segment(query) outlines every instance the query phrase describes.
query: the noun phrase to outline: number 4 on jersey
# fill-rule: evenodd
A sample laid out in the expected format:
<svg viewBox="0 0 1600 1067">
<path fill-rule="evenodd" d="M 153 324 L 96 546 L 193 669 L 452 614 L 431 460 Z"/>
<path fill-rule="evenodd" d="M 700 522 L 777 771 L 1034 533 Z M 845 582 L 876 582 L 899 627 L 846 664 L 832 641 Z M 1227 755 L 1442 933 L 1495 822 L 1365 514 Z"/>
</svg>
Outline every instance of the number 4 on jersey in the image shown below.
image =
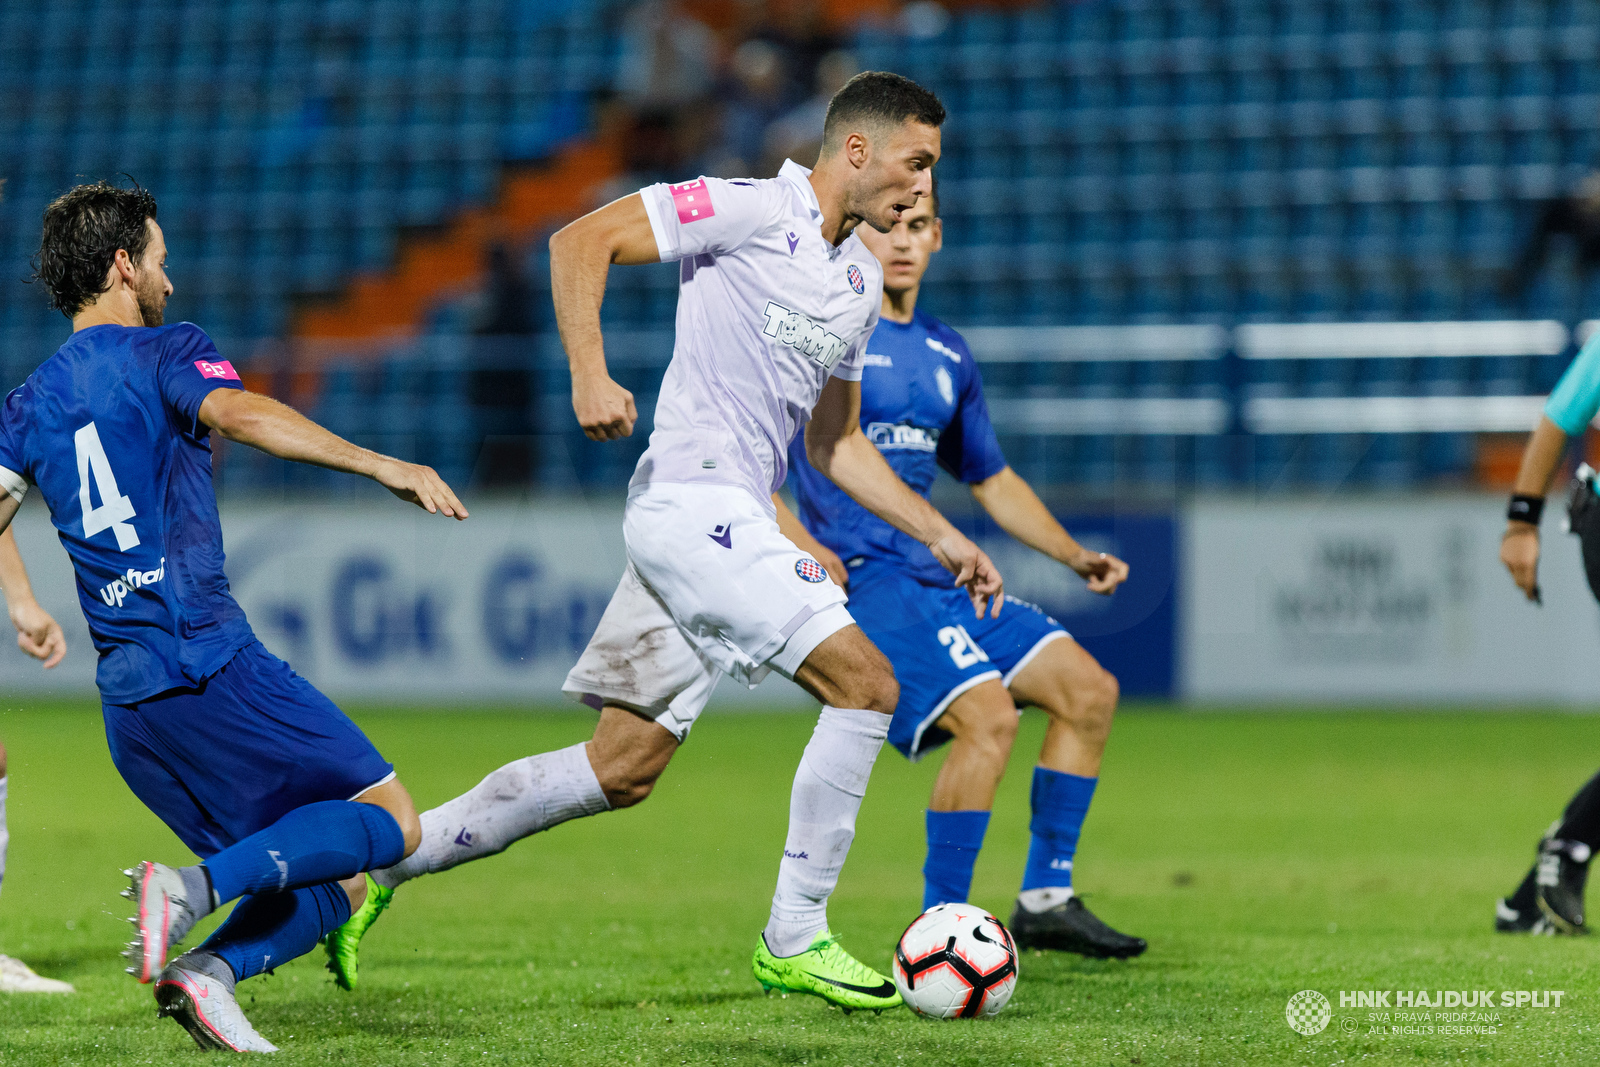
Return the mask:
<svg viewBox="0 0 1600 1067">
<path fill-rule="evenodd" d="M 79 492 L 85 538 L 91 537 L 109 528 L 114 532 L 119 550 L 125 552 L 141 543 L 130 521 L 136 514 L 131 500 L 120 492 L 116 479 L 94 423 L 90 422 L 75 432 L 76 459 L 80 478 Z M 92 507 L 90 483 L 91 479 L 101 502 L 99 507 Z"/>
</svg>

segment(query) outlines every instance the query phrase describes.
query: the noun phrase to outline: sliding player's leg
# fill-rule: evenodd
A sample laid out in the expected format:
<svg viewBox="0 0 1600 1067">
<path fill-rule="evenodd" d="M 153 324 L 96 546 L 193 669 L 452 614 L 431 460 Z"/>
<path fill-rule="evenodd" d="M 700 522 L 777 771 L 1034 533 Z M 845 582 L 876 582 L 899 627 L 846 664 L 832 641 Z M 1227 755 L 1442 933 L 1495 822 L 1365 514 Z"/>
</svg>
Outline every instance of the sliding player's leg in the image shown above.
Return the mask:
<svg viewBox="0 0 1600 1067">
<path fill-rule="evenodd" d="M 829 928 L 826 909 L 853 840 L 857 816 L 875 760 L 886 736 L 899 691 L 890 662 L 853 623 L 833 632 L 806 652 L 804 627 L 796 631 L 791 657 L 805 656 L 797 671 L 776 660 L 775 664 L 824 704 L 815 730 L 802 755 L 792 788 L 789 825 L 770 916 L 751 963 L 763 988 L 815 994 L 847 1010 L 897 1007 L 901 1000 L 891 981 L 847 954 Z"/>
<path fill-rule="evenodd" d="M 1596 774 L 1571 798 L 1560 819 L 1553 823 L 1538 845 L 1536 861 L 1514 894 L 1496 903 L 1496 929 L 1501 932 L 1530 933 L 1586 933 L 1585 889 L 1590 859 L 1600 847 L 1600 773 Z"/>
<path fill-rule="evenodd" d="M 204 1048 L 267 1052 L 276 1048 L 253 1029 L 238 1003 L 235 988 L 238 981 L 301 955 L 349 914 L 352 901 L 344 885 L 328 884 L 246 896 L 205 944 L 166 963 L 155 977 L 154 993 L 163 1016 L 172 1017 Z M 108 732 L 116 764 L 136 794 L 197 853 L 211 856 L 228 833 L 195 800 L 186 786 L 147 744 L 152 738 L 139 736 L 138 726 L 108 715 Z M 182 900 L 169 902 L 181 908 Z"/>
<path fill-rule="evenodd" d="M 161 1015 L 176 1019 L 203 1048 L 266 1052 L 277 1050 L 254 1030 L 237 1003 L 236 983 L 308 953 L 326 933 L 335 929 L 349 917 L 353 899 L 344 883 L 329 882 L 292 890 L 257 893 L 243 897 L 220 927 L 204 943 L 166 964 L 154 989 Z"/>
<path fill-rule="evenodd" d="M 128 872 L 132 883 L 125 895 L 136 901 L 135 936 L 127 955 L 134 965 L 128 969 L 144 983 L 153 980 L 165 964 L 167 948 L 181 942 L 200 919 L 237 898 L 261 894 L 276 894 L 347 879 L 366 870 L 402 858 L 418 837 L 416 816 L 402 785 L 392 780 L 375 788 L 388 794 L 380 797 L 317 801 L 293 809 L 272 824 L 207 857 L 200 863 L 178 868 L 145 860 Z M 347 916 L 347 912 L 312 939 L 312 943 L 341 924 Z"/>
<path fill-rule="evenodd" d="M 194 689 L 174 690 L 136 705 L 104 707 L 108 741 L 113 760 L 134 793 L 203 860 L 182 868 L 145 861 L 132 872 L 138 911 L 130 957 L 140 981 L 153 981 L 164 967 L 167 947 L 179 942 L 198 919 L 228 901 L 246 895 L 283 892 L 340 880 L 401 859 L 415 844 L 420 829 L 408 794 L 370 741 L 338 708 L 258 644 L 243 648 L 225 668 Z"/>
<path fill-rule="evenodd" d="M 0 954 L 0 992 L 26 992 L 69 993 L 74 992 L 73 986 L 68 983 L 39 976 L 25 964 L 12 957 Z M 6 820 L 6 804 L 8 783 L 5 746 L 0 742 L 0 886 L 3 886 L 9 837 Z"/>
<path fill-rule="evenodd" d="M 1098 781 L 1099 769 L 1118 699 L 1117 680 L 1059 628 L 1041 636 L 1016 665 L 1008 667 L 1006 680 L 1017 706 L 1037 706 L 1049 714 L 1049 723 L 1031 788 L 1032 842 L 1011 931 L 1023 947 L 1055 948 L 1100 957 L 1128 958 L 1144 952 L 1147 942 L 1112 930 L 1087 910 L 1072 889 L 1072 874 L 1079 835 Z M 1021 625 L 1050 619 L 1028 605 L 1013 601 L 1007 605 Z"/>
</svg>

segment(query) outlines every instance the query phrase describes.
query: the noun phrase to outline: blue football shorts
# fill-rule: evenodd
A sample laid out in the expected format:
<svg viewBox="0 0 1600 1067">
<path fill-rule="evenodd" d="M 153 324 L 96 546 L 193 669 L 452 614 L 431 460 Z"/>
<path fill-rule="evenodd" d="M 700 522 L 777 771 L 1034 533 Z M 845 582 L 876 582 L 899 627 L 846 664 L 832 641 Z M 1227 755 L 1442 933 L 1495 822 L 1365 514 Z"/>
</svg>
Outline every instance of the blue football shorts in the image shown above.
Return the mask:
<svg viewBox="0 0 1600 1067">
<path fill-rule="evenodd" d="M 114 764 L 134 794 L 200 857 L 204 858 L 271 824 L 296 807 L 327 800 L 349 800 L 394 776 L 393 766 L 382 757 L 369 739 L 336 705 L 256 640 L 239 650 L 223 668 L 196 687 L 169 690 L 134 705 L 103 705 L 108 744 Z"/>
<path fill-rule="evenodd" d="M 893 566 L 869 561 L 851 570 L 848 609 L 866 634 L 890 660 L 900 686 L 900 697 L 890 728 L 888 741 L 913 762 L 951 738 L 950 734 L 934 725 L 952 701 L 969 689 L 992 678 L 1007 686 L 1048 642 L 1071 637 L 1062 625 L 1031 603 L 1007 595 L 999 618 L 976 618 L 969 597 L 963 588 L 928 586 Z"/>
</svg>

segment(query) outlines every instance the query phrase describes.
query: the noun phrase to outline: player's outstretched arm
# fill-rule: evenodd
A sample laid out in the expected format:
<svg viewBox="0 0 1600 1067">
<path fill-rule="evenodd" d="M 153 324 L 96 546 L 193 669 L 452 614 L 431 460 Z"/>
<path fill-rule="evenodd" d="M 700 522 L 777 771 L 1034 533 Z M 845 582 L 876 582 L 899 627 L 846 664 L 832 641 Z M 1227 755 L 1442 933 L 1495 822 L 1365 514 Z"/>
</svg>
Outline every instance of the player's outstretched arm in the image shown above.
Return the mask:
<svg viewBox="0 0 1600 1067">
<path fill-rule="evenodd" d="M 1513 491 L 1514 495 L 1544 498 L 1566 448 L 1568 434 L 1547 416 L 1542 416 L 1525 447 Z M 1538 601 L 1540 597 L 1537 572 L 1540 553 L 1539 527 L 1537 523 L 1509 519 L 1501 541 L 1500 558 L 1516 584 L 1530 601 Z"/>
<path fill-rule="evenodd" d="M 450 489 L 432 468 L 395 459 L 354 445 L 271 397 L 235 389 L 214 389 L 199 408 L 199 419 L 224 438 L 254 447 L 276 457 L 370 477 L 399 497 L 432 512 L 464 520 L 469 514 Z"/>
<path fill-rule="evenodd" d="M 7 497 L 4 503 L 10 507 L 0 506 L 0 557 L 0 594 L 4 595 L 9 616 L 18 634 L 18 646 L 26 653 L 42 661 L 45 668 L 53 668 L 62 660 L 67 651 L 63 630 L 53 617 L 37 603 L 9 523 L 17 508 L 17 502 Z"/>
<path fill-rule="evenodd" d="M 659 252 L 642 197 L 636 193 L 613 202 L 565 226 L 551 237 L 549 244 L 552 294 L 559 333 L 570 363 L 574 411 L 587 437 L 593 440 L 612 440 L 630 436 L 638 416 L 632 394 L 611 379 L 606 366 L 600 320 L 600 311 L 610 264 L 634 265 L 659 262 Z"/>
<path fill-rule="evenodd" d="M 1085 580 L 1091 592 L 1109 596 L 1129 575 L 1129 565 L 1111 554 L 1091 551 L 1080 544 L 1064 529 L 1024 479 L 1008 466 L 990 477 L 969 486 L 973 496 L 1003 530 L 1021 542 L 1069 567 Z"/>
<path fill-rule="evenodd" d="M 1003 584 L 1001 576 L 986 554 L 900 479 L 859 428 L 860 383 L 834 377 L 825 386 L 805 432 L 806 454 L 813 466 L 871 512 L 928 546 L 938 561 L 956 576 L 956 584 L 966 588 L 979 617 L 988 607 L 996 617 L 1002 605 Z"/>
<path fill-rule="evenodd" d="M 780 531 L 799 548 L 813 556 L 823 567 L 832 581 L 841 588 L 847 588 L 849 580 L 848 572 L 839 556 L 815 538 L 799 519 L 787 506 L 779 494 L 774 492 L 772 498 Z"/>
</svg>

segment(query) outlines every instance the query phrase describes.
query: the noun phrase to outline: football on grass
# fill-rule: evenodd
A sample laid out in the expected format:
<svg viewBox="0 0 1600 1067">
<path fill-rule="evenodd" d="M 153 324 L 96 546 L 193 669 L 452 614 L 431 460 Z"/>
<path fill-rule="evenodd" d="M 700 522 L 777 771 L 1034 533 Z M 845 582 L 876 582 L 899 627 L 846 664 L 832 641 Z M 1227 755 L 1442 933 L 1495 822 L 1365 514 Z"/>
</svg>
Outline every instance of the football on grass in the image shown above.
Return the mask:
<svg viewBox="0 0 1600 1067">
<path fill-rule="evenodd" d="M 995 1015 L 1006 1005 L 1014 990 L 1018 974 L 1018 956 L 1013 938 L 998 918 L 977 906 L 963 903 L 936 905 L 914 920 L 897 942 L 892 977 L 906 1004 L 919 1015 L 935 1018 L 987 1018 Z"/>
</svg>

